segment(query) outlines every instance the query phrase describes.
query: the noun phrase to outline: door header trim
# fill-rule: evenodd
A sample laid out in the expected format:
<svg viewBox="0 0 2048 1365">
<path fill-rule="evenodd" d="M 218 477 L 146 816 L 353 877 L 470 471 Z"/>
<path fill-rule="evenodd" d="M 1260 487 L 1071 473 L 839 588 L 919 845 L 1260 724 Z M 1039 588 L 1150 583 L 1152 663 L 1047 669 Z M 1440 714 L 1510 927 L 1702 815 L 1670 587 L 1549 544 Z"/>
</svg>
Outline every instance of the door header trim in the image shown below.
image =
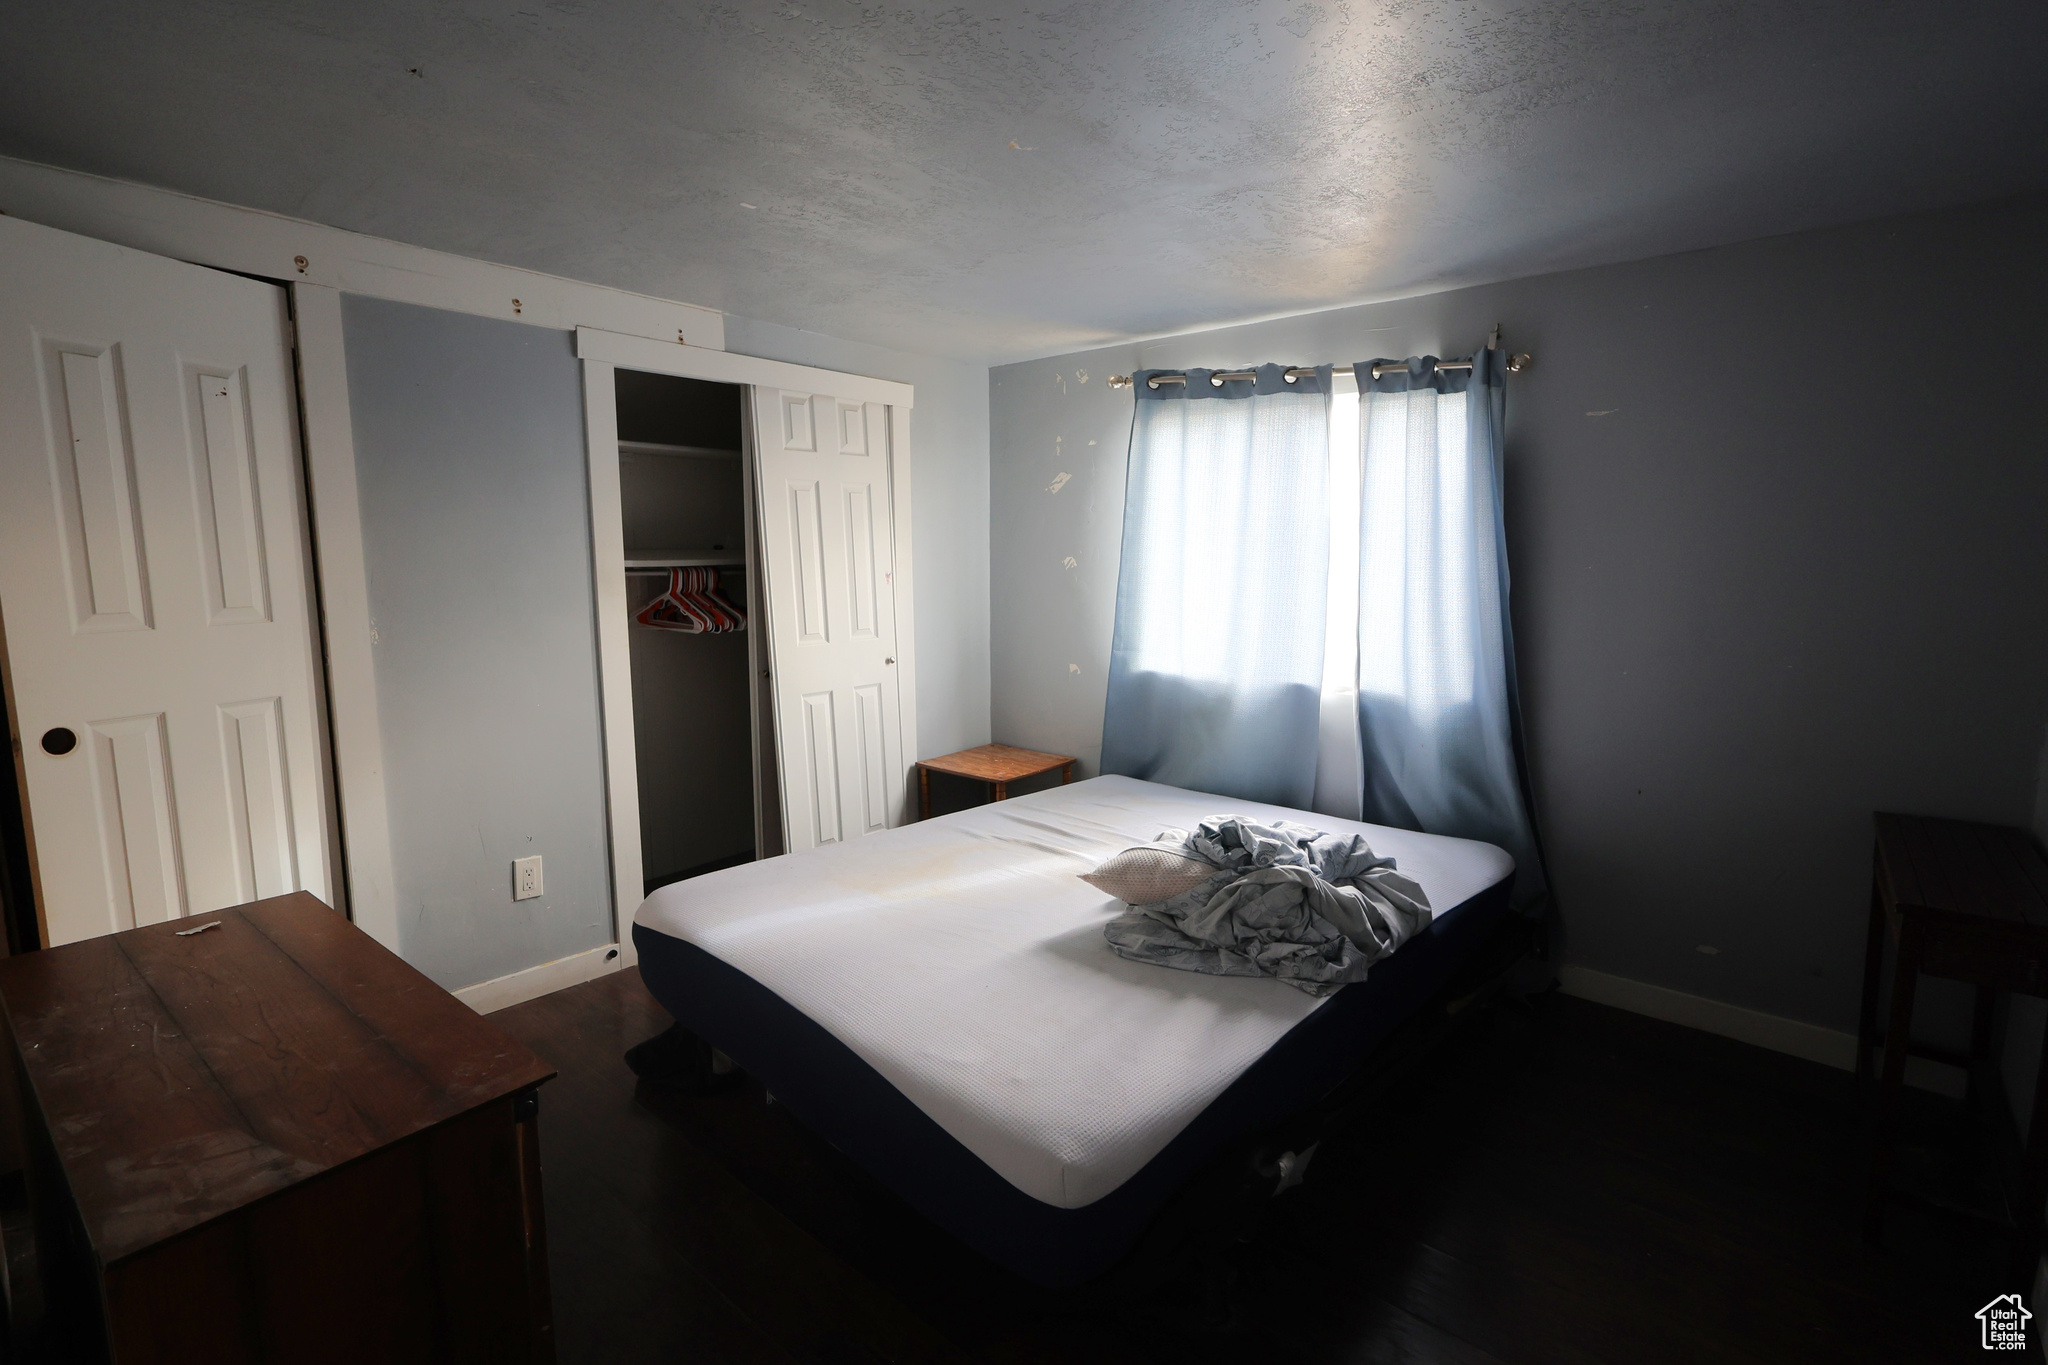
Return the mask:
<svg viewBox="0 0 2048 1365">
<path fill-rule="evenodd" d="M 577 355 L 582 360 L 613 364 L 617 368 L 682 376 L 696 379 L 818 393 L 906 408 L 914 405 L 914 386 L 900 382 L 855 375 L 691 345 L 670 343 L 580 325 L 576 330 Z"/>
<path fill-rule="evenodd" d="M 9 216 L 182 261 L 289 283 L 321 285 L 356 294 L 563 330 L 586 324 L 657 338 L 685 337 L 693 347 L 722 348 L 725 318 L 721 311 L 463 256 L 173 191 L 0 155 L 0 202 Z"/>
</svg>

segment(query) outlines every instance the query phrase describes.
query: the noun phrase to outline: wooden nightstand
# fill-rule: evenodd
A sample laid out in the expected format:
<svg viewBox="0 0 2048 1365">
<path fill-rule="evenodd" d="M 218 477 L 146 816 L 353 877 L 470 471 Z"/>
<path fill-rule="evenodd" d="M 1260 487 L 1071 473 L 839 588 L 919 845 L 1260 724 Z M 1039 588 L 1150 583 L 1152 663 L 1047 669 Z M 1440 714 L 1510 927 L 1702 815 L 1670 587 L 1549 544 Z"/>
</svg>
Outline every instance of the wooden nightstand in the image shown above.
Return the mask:
<svg viewBox="0 0 2048 1365">
<path fill-rule="evenodd" d="M 553 1354 L 534 1089 L 555 1074 L 545 1062 L 308 894 L 298 893 L 0 960 L 0 985 L 27 1124 L 30 1187 L 53 1359 L 116 1362 L 551 1362 Z"/>
<path fill-rule="evenodd" d="M 1071 782 L 1075 761 L 1073 757 L 1028 750 L 1000 744 L 989 744 L 932 759 L 918 760 L 920 820 L 930 816 L 930 773 L 934 771 L 989 783 L 993 801 L 1005 800 L 1010 782 L 1061 769 L 1063 784 Z"/>
</svg>

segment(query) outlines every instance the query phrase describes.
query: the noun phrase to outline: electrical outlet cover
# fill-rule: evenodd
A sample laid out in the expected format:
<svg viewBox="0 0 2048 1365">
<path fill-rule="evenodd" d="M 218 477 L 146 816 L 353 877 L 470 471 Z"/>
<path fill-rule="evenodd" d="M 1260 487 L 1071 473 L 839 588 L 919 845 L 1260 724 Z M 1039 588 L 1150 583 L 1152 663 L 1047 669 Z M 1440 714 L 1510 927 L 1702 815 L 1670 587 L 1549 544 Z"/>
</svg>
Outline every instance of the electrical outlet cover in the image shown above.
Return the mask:
<svg viewBox="0 0 2048 1365">
<path fill-rule="evenodd" d="M 515 901 L 539 897 L 543 894 L 542 857 L 536 856 L 514 860 L 512 864 L 513 872 L 513 897 Z"/>
</svg>

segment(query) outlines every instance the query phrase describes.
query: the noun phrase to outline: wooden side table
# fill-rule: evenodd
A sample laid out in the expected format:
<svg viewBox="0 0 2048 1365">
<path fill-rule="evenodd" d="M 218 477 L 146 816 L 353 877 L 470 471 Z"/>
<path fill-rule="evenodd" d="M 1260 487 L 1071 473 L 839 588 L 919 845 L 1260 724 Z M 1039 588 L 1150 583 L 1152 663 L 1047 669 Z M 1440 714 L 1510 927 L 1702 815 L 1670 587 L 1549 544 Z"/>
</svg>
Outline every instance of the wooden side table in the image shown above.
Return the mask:
<svg viewBox="0 0 2048 1365">
<path fill-rule="evenodd" d="M 1971 1100 L 2001 1092 L 1991 1048 L 1992 1005 L 1999 991 L 2048 996 L 2048 859 L 2027 830 L 1881 812 L 1876 817 L 1875 867 L 1859 1029 L 1858 1077 L 1868 1083 L 1876 1053 L 1883 1051 L 1864 1230 L 1866 1240 L 1878 1239 L 1885 1200 L 1903 1196 L 1890 1187 L 1897 1109 L 1909 1052 L 1969 1068 Z M 1912 1042 L 1911 1024 L 1918 978 L 1922 973 L 1966 982 L 1977 988 L 1975 1017 L 1969 1053 L 1958 1055 Z M 2021 1235 L 2015 1253 L 2031 1272 L 2033 1250 L 2042 1242 L 2044 1196 L 2048 1196 L 2048 1049 L 2044 1049 L 2015 1203 Z M 1888 938 L 1896 944 L 1889 1022 L 1881 1033 L 1878 1024 L 1883 959 Z"/>
<path fill-rule="evenodd" d="M 919 781 L 920 819 L 930 818 L 930 774 L 934 771 L 990 783 L 993 802 L 1007 799 L 1007 784 L 1059 768 L 1062 772 L 1062 784 L 1071 783 L 1075 758 L 997 744 L 989 744 L 936 758 L 917 761 Z"/>
<path fill-rule="evenodd" d="M 553 1349 L 538 1153 L 536 1087 L 555 1074 L 545 1062 L 311 896 L 299 893 L 0 960 L 0 992 L 29 1135 L 30 1187 L 53 1359 L 109 1362 L 551 1362 Z"/>
</svg>

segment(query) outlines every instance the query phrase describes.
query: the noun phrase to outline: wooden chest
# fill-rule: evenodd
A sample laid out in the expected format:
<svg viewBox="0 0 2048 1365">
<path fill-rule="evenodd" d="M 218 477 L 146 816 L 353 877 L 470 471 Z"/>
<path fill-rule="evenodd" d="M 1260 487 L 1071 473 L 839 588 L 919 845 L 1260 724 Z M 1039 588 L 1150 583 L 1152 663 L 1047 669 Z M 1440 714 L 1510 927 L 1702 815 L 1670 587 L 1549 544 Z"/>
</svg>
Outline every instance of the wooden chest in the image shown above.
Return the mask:
<svg viewBox="0 0 2048 1365">
<path fill-rule="evenodd" d="M 25 1113 L 30 1183 L 54 1358 L 137 1362 L 550 1361 L 553 1356 L 538 1152 L 536 1087 L 554 1074 L 540 1059 L 309 895 L 302 893 L 0 961 L 0 984 Z"/>
</svg>

